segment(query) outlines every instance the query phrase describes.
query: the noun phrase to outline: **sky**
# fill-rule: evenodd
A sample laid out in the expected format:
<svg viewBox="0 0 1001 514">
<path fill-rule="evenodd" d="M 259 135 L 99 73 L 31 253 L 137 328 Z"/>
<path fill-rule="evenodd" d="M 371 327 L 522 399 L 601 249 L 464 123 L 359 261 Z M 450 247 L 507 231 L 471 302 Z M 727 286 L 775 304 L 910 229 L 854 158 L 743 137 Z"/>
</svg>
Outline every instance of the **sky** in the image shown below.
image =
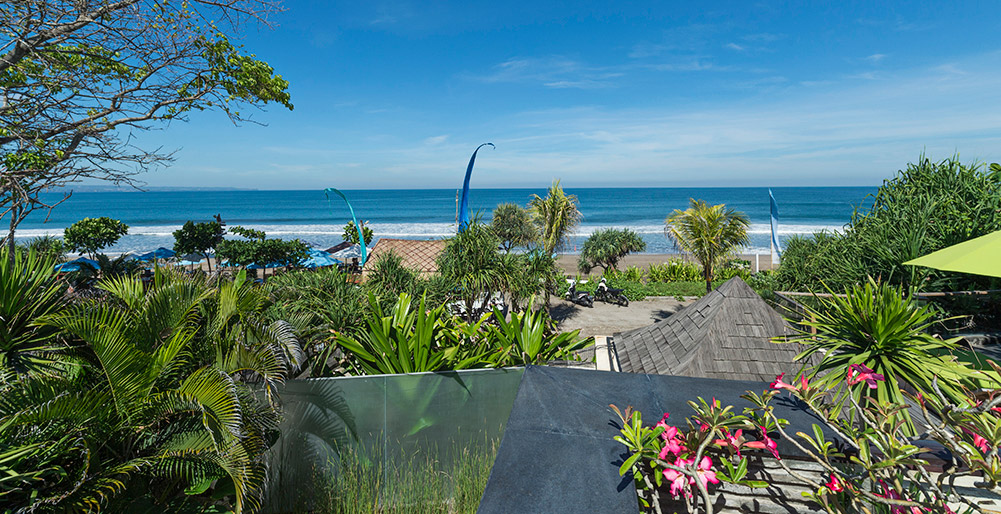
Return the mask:
<svg viewBox="0 0 1001 514">
<path fill-rule="evenodd" d="M 173 165 L 143 176 L 149 186 L 281 189 L 459 188 L 471 150 L 484 141 L 497 146 L 479 151 L 472 187 L 544 187 L 558 177 L 566 187 L 876 185 L 923 154 L 937 161 L 958 154 L 963 161 L 1001 162 L 1001 3 L 993 2 L 586 2 L 452 2 L 287 0 L 268 28 L 250 28 L 239 41 L 289 81 L 294 111 L 273 106 L 261 111 L 242 109 L 257 122 L 235 126 L 219 112 L 202 112 L 158 130 L 137 134 L 139 145 L 175 152 Z"/>
</svg>

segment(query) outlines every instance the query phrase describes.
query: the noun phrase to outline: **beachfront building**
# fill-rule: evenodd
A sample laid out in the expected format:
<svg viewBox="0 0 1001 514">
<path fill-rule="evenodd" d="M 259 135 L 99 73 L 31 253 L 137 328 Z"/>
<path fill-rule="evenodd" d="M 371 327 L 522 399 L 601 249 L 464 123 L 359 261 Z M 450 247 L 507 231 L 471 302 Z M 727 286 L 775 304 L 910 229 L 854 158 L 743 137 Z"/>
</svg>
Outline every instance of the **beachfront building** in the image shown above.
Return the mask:
<svg viewBox="0 0 1001 514">
<path fill-rule="evenodd" d="M 769 382 L 782 372 L 794 374 L 802 364 L 794 362 L 796 355 L 805 349 L 799 344 L 779 344 L 772 342 L 772 338 L 791 335 L 794 329 L 771 307 L 739 277 L 735 277 L 695 302 L 660 322 L 604 338 L 608 361 L 608 369 L 625 372 Z"/>
<path fill-rule="evenodd" d="M 448 242 L 447 240 L 423 240 L 380 238 L 369 254 L 362 272 L 363 277 L 367 277 L 381 256 L 391 253 L 395 254 L 401 258 L 403 266 L 418 272 L 424 277 L 438 272 L 436 260 L 445 248 Z"/>
</svg>

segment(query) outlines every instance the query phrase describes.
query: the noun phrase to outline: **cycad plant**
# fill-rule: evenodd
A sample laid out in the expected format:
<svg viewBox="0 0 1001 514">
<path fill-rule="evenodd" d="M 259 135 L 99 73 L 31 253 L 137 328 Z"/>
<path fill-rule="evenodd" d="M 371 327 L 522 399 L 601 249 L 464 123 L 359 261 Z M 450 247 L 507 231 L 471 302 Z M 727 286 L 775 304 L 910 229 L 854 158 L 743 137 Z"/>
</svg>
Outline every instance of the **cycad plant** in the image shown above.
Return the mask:
<svg viewBox="0 0 1001 514">
<path fill-rule="evenodd" d="M 107 294 L 104 299 L 65 306 L 36 318 L 32 324 L 58 329 L 76 344 L 72 355 L 64 356 L 62 373 L 36 376 L 24 373 L 20 382 L 4 384 L 0 390 L 0 439 L 8 451 L 30 451 L 40 445 L 57 450 L 58 454 L 37 457 L 51 476 L 44 482 L 28 479 L 5 482 L 4 500 L 16 510 L 101 511 L 203 511 L 223 503 L 240 513 L 258 504 L 265 473 L 262 455 L 279 419 L 275 406 L 259 399 L 246 382 L 262 382 L 268 391 L 284 377 L 298 352 L 293 341 L 275 337 L 276 328 L 263 324 L 263 305 L 246 290 L 243 276 L 217 290 L 201 280 L 159 269 L 147 289 L 138 278 L 121 276 L 97 283 Z"/>
<path fill-rule="evenodd" d="M 919 391 L 932 392 L 934 378 L 940 390 L 957 403 L 965 398 L 964 389 L 971 386 L 976 372 L 958 363 L 951 354 L 959 338 L 944 340 L 928 333 L 928 329 L 937 321 L 931 307 L 918 305 L 914 299 L 903 296 L 901 288 L 870 280 L 864 284 L 852 287 L 845 295 L 818 299 L 820 306 L 808 312 L 804 320 L 799 322 L 805 328 L 790 340 L 808 347 L 796 358 L 805 362 L 819 361 L 810 371 L 820 382 L 833 388 L 846 382 L 852 365 L 862 365 L 885 377 L 885 381 L 876 382 L 874 388 L 856 388 L 856 393 L 863 391 L 883 404 L 905 402 L 900 389 L 906 387 Z"/>
<path fill-rule="evenodd" d="M 578 209 L 578 200 L 576 195 L 567 195 L 562 188 L 559 180 L 555 180 L 550 188 L 545 198 L 533 194 L 529 204 L 529 209 L 532 213 L 539 228 L 540 245 L 545 253 L 550 255 L 565 248 L 569 237 L 582 218 L 582 215 Z"/>
<path fill-rule="evenodd" d="M 33 251 L 17 252 L 10 258 L 5 246 L 0 255 L 0 384 L 4 385 L 19 378 L 60 372 L 63 368 L 60 356 L 66 353 L 69 347 L 55 328 L 37 325 L 35 321 L 39 318 L 56 312 L 64 306 L 65 285 L 54 280 L 53 259 L 41 257 Z"/>
<path fill-rule="evenodd" d="M 689 208 L 683 211 L 676 209 L 666 220 L 666 233 L 679 249 L 690 254 L 701 264 L 707 293 L 711 291 L 716 272 L 732 256 L 741 248 L 749 243 L 747 232 L 749 221 L 746 215 L 733 209 L 727 209 L 724 204 L 710 206 L 705 201 L 691 199 Z"/>
</svg>

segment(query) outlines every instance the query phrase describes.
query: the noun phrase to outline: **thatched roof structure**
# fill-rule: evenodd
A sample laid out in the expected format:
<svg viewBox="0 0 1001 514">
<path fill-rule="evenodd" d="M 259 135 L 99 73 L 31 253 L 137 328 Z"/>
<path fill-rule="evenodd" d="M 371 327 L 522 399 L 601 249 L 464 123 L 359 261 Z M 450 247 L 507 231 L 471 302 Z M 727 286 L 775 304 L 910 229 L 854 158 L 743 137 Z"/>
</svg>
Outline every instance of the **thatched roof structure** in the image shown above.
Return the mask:
<svg viewBox="0 0 1001 514">
<path fill-rule="evenodd" d="M 794 376 L 801 366 L 793 358 L 804 349 L 800 344 L 779 344 L 771 342 L 772 337 L 791 335 L 793 331 L 786 321 L 740 278 L 735 277 L 700 299 L 661 322 L 615 335 L 613 339 L 613 359 L 617 359 L 617 369 L 626 372 L 769 382 L 784 371 Z"/>
</svg>

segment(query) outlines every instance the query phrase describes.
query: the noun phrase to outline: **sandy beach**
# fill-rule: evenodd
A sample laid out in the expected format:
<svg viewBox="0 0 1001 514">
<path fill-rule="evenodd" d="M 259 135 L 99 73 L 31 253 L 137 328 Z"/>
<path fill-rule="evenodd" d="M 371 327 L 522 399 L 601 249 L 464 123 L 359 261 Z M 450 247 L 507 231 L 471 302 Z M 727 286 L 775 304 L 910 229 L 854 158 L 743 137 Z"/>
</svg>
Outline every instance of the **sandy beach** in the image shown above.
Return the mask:
<svg viewBox="0 0 1001 514">
<path fill-rule="evenodd" d="M 622 270 L 630 266 L 637 266 L 645 270 L 650 264 L 660 264 L 672 259 L 683 259 L 690 260 L 690 257 L 680 254 L 630 254 L 621 259 L 618 265 L 618 269 Z M 738 255 L 740 259 L 749 260 L 752 272 L 773 269 L 771 255 L 767 254 Z M 567 275 L 577 275 L 578 254 L 560 254 L 557 260 L 557 264 Z M 593 273 L 601 272 L 599 267 Z"/>
</svg>

